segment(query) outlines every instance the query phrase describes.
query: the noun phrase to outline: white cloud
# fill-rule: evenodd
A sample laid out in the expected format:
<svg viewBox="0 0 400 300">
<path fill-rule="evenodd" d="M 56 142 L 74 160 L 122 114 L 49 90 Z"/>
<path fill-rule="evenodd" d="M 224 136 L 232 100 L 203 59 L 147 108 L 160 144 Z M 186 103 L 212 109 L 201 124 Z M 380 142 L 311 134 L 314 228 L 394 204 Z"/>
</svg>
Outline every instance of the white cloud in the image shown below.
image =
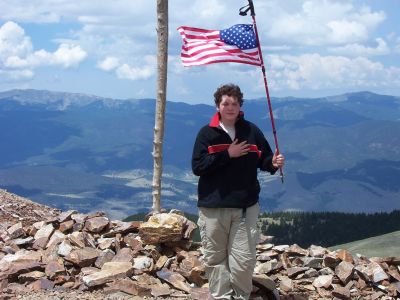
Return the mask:
<svg viewBox="0 0 400 300">
<path fill-rule="evenodd" d="M 120 66 L 119 66 L 116 71 L 118 78 L 125 79 L 134 80 L 143 79 L 147 79 L 153 75 L 154 74 L 154 70 L 151 66 L 137 67 L 129 66 L 128 64 L 124 64 Z"/>
<path fill-rule="evenodd" d="M 277 90 L 289 89 L 294 90 L 306 89 L 317 90 L 342 88 L 361 89 L 368 89 L 393 85 L 400 87 L 400 68 L 394 67 L 385 67 L 382 63 L 372 61 L 366 58 L 358 57 L 353 59 L 341 56 L 322 56 L 318 54 L 307 54 L 298 56 L 269 56 L 268 59 L 270 66 L 271 87 Z"/>
<path fill-rule="evenodd" d="M 275 40 L 281 40 L 290 41 L 295 44 L 306 45 L 338 45 L 367 40 L 371 32 L 381 23 L 385 20 L 386 17 L 383 11 L 373 12 L 367 7 L 358 8 L 349 3 L 343 2 L 335 2 L 327 0 L 320 1 L 314 0 L 304 2 L 301 7 L 292 10 L 288 7 L 285 9 L 277 9 L 275 14 L 272 14 L 270 19 L 266 21 L 267 25 L 263 28 L 267 32 L 267 36 Z M 274 2 L 274 5 L 279 6 L 282 4 Z"/>
<path fill-rule="evenodd" d="M 107 71 L 111 71 L 117 68 L 119 64 L 119 62 L 118 58 L 110 56 L 108 56 L 103 60 L 99 62 L 98 62 L 97 66 L 102 70 Z"/>
<path fill-rule="evenodd" d="M 33 70 L 37 67 L 51 65 L 61 66 L 65 68 L 76 66 L 86 58 L 87 54 L 79 45 L 65 44 L 61 44 L 55 52 L 48 52 L 42 49 L 37 51 L 33 51 L 33 46 L 30 37 L 26 36 L 24 29 L 14 22 L 8 22 L 0 27 L 0 69 L 5 76 L 14 80 L 31 78 L 34 74 Z"/>
<path fill-rule="evenodd" d="M 147 79 L 154 75 L 156 67 L 156 61 L 154 56 L 150 56 L 148 55 L 140 60 L 140 66 L 134 66 L 131 64 L 125 63 L 121 63 L 118 58 L 109 56 L 102 60 L 97 63 L 98 68 L 104 71 L 114 71 L 118 78 L 123 79 L 134 80 L 132 81 Z"/>
<path fill-rule="evenodd" d="M 19 57 L 20 56 L 27 56 L 32 50 L 32 46 L 30 38 L 26 36 L 24 30 L 17 24 L 13 22 L 8 22 L 0 27 L 0 60 L 3 61 L 9 57 L 15 56 Z"/>
<path fill-rule="evenodd" d="M 374 47 L 369 47 L 359 44 L 350 44 L 340 47 L 335 47 L 328 49 L 332 52 L 338 54 L 342 54 L 348 56 L 370 56 L 385 55 L 390 53 L 390 49 L 385 41 L 381 38 L 378 38 L 374 41 L 376 41 L 377 45 L 374 49 Z"/>
</svg>

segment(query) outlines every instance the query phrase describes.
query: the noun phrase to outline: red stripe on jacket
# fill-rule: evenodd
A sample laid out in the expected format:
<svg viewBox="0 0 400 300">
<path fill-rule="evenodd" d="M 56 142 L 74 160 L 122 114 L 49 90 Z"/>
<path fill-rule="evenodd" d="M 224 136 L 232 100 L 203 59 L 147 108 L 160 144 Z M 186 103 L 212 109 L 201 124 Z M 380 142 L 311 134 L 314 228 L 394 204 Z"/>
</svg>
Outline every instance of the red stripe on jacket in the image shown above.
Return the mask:
<svg viewBox="0 0 400 300">
<path fill-rule="evenodd" d="M 217 144 L 219 145 L 208 146 L 208 153 L 211 154 L 224 151 L 228 149 L 230 145 L 231 144 Z M 257 154 L 260 159 L 262 152 L 258 149 L 257 145 L 252 144 L 250 145 L 249 146 L 249 152 L 253 152 L 257 153 Z"/>
</svg>

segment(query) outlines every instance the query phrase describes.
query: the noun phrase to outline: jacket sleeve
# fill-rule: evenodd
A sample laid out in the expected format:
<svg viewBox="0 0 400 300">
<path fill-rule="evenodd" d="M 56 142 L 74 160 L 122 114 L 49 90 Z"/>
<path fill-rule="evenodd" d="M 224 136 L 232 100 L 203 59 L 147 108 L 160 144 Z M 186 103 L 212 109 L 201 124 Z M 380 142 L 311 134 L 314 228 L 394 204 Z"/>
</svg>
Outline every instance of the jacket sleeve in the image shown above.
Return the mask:
<svg viewBox="0 0 400 300">
<path fill-rule="evenodd" d="M 262 153 L 261 154 L 261 158 L 260 156 L 258 167 L 263 171 L 267 171 L 271 174 L 275 174 L 276 172 L 279 168 L 275 168 L 272 164 L 273 153 L 270 146 L 268 142 L 259 128 L 257 128 L 257 140 L 258 146 Z"/>
<path fill-rule="evenodd" d="M 218 169 L 220 167 L 227 164 L 230 160 L 229 154 L 227 150 L 211 154 L 208 153 L 208 148 L 211 144 L 204 133 L 204 130 L 201 130 L 197 136 L 194 146 L 193 150 L 192 159 L 192 170 L 195 175 L 200 176 L 211 173 Z"/>
</svg>

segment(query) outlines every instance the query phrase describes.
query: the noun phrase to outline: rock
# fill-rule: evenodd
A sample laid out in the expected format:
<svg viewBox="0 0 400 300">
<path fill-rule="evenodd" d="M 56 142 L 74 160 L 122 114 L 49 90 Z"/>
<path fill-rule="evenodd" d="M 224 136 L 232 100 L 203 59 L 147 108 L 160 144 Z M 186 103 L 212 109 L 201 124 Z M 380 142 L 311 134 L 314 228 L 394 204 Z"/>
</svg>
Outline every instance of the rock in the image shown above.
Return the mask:
<svg viewBox="0 0 400 300">
<path fill-rule="evenodd" d="M 46 278 L 40 278 L 40 279 L 30 284 L 29 287 L 33 290 L 42 290 L 40 289 L 47 290 L 52 290 L 54 287 L 54 283 Z"/>
<path fill-rule="evenodd" d="M 94 286 L 101 285 L 107 282 L 131 276 L 133 273 L 133 269 L 132 265 L 126 262 L 107 262 L 102 267 L 101 271 L 83 277 L 82 280 L 86 286 L 92 287 Z"/>
<path fill-rule="evenodd" d="M 45 269 L 45 273 L 49 279 L 53 280 L 56 276 L 66 274 L 63 262 L 62 260 L 57 260 L 55 261 L 51 261 L 47 264 Z"/>
<path fill-rule="evenodd" d="M 35 263 L 40 263 L 41 259 L 42 258 L 40 253 L 39 252 L 24 250 L 26 249 L 22 249 L 13 254 L 8 254 L 1 259 L 0 262 L 0 272 L 5 271 L 13 264 Z"/>
<path fill-rule="evenodd" d="M 320 275 L 318 273 L 315 269 L 310 269 L 308 270 L 304 273 L 304 278 L 314 278 Z"/>
<path fill-rule="evenodd" d="M 253 274 L 252 279 L 253 283 L 258 286 L 261 286 L 266 289 L 270 291 L 272 291 L 276 289 L 276 285 L 274 281 L 271 278 L 264 274 Z"/>
<path fill-rule="evenodd" d="M 196 300 L 201 300 L 208 299 L 209 293 L 210 293 L 209 288 L 205 288 L 201 287 L 203 288 L 192 288 L 190 289 L 190 293 L 191 299 Z"/>
<path fill-rule="evenodd" d="M 52 235 L 49 241 L 46 246 L 46 248 L 53 247 L 51 246 L 59 244 L 64 241 L 66 237 L 61 231 L 57 230 L 52 234 Z"/>
<path fill-rule="evenodd" d="M 134 260 L 134 255 L 133 251 L 129 248 L 123 248 L 113 257 L 112 261 L 117 262 L 127 262 L 132 263 Z"/>
<path fill-rule="evenodd" d="M 347 288 L 339 286 L 336 286 L 332 292 L 332 296 L 336 297 L 340 299 L 347 300 L 347 299 L 351 299 L 350 291 Z"/>
<path fill-rule="evenodd" d="M 109 230 L 109 231 L 103 234 L 103 237 L 107 238 L 109 237 L 113 237 L 117 234 L 126 234 L 139 231 L 139 228 L 142 223 L 141 221 L 124 222 L 119 220 L 117 221 L 113 221 L 111 222 L 112 226 Z"/>
<path fill-rule="evenodd" d="M 34 240 L 34 238 L 30 236 L 26 238 L 22 238 L 13 240 L 13 243 L 18 246 L 25 246 L 32 243 Z"/>
<path fill-rule="evenodd" d="M 288 248 L 284 250 L 288 255 L 293 256 L 307 256 L 309 254 L 307 250 L 302 248 L 296 244 L 293 244 Z"/>
<path fill-rule="evenodd" d="M 317 287 L 318 288 L 322 288 L 322 287 L 327 289 L 331 286 L 333 278 L 333 275 L 322 275 L 318 277 L 313 281 L 313 286 Z"/>
<path fill-rule="evenodd" d="M 284 275 L 281 279 L 280 284 L 279 286 L 281 290 L 287 292 L 291 292 L 293 289 L 293 281 L 289 278 L 285 276 Z"/>
<path fill-rule="evenodd" d="M 163 256 L 159 256 L 161 257 L 157 260 L 155 267 L 155 268 L 157 271 L 163 268 L 168 260 L 168 257 L 164 255 Z"/>
<path fill-rule="evenodd" d="M 65 233 L 69 231 L 73 228 L 74 222 L 75 224 L 74 220 L 67 220 L 69 221 L 65 221 L 61 223 L 60 222 L 59 230 L 60 232 Z"/>
<path fill-rule="evenodd" d="M 20 274 L 27 273 L 33 271 L 42 271 L 43 269 L 43 265 L 39 262 L 29 261 L 31 262 L 14 262 L 11 264 L 9 266 L 4 272 L 0 272 L 0 281 L 6 279 L 10 281 L 16 280 Z"/>
<path fill-rule="evenodd" d="M 165 242 L 176 241 L 180 241 L 183 237 L 183 227 L 185 218 L 179 215 L 175 214 L 160 213 L 150 216 L 149 220 L 141 224 L 139 230 L 139 234 L 145 244 L 156 244 Z"/>
<path fill-rule="evenodd" d="M 315 257 L 322 258 L 328 251 L 327 249 L 320 246 L 312 245 L 311 245 L 308 250 L 309 250 L 309 254 L 311 257 Z"/>
<path fill-rule="evenodd" d="M 80 248 L 84 248 L 86 245 L 85 241 L 85 237 L 83 233 L 81 232 L 76 231 L 69 235 L 68 234 L 68 238 L 72 245 L 76 246 Z"/>
<path fill-rule="evenodd" d="M 170 271 L 164 268 L 156 273 L 159 278 L 167 282 L 176 288 L 185 292 L 190 293 L 190 287 L 186 282 L 183 276 L 177 273 L 173 272 Z"/>
<path fill-rule="evenodd" d="M 156 285 L 150 286 L 151 291 L 151 295 L 157 298 L 157 299 L 160 297 L 167 296 L 171 294 L 171 290 L 168 284 L 159 284 L 161 285 Z"/>
<path fill-rule="evenodd" d="M 275 246 L 271 249 L 274 250 L 280 253 L 284 252 L 284 251 L 290 247 L 289 245 L 277 245 L 279 246 Z"/>
<path fill-rule="evenodd" d="M 190 254 L 185 258 L 183 259 L 179 265 L 179 267 L 178 272 L 185 277 L 188 281 L 188 282 L 193 283 L 200 287 L 204 285 L 207 281 L 206 277 L 205 276 L 205 268 L 201 263 L 197 257 L 192 254 Z"/>
<path fill-rule="evenodd" d="M 341 249 L 336 251 L 336 257 L 343 261 L 353 264 L 354 262 L 353 256 L 352 256 L 350 252 L 346 250 Z"/>
<path fill-rule="evenodd" d="M 299 274 L 303 273 L 308 270 L 310 269 L 307 267 L 292 267 L 288 269 L 287 268 L 287 273 L 290 278 L 296 277 Z"/>
<path fill-rule="evenodd" d="M 65 240 L 59 245 L 57 254 L 64 257 L 69 255 L 73 249 L 73 248 L 69 241 L 67 240 Z"/>
<path fill-rule="evenodd" d="M 63 212 L 58 216 L 58 220 L 61 224 L 62 223 L 66 221 L 71 220 L 71 215 L 79 213 L 75 210 L 69 210 L 64 212 Z"/>
<path fill-rule="evenodd" d="M 140 256 L 135 258 L 134 259 L 134 264 L 133 266 L 135 270 L 144 270 L 148 269 L 148 270 L 152 269 L 153 263 L 154 265 L 153 259 L 146 256 Z"/>
<path fill-rule="evenodd" d="M 283 264 L 275 260 L 270 260 L 272 261 L 268 261 L 265 263 L 260 264 L 255 267 L 254 273 L 259 274 L 268 274 L 271 272 L 273 272 L 281 268 Z"/>
<path fill-rule="evenodd" d="M 143 245 L 139 237 L 136 236 L 131 233 L 126 236 L 125 236 L 123 240 L 125 244 L 126 244 L 136 253 L 143 250 Z"/>
<path fill-rule="evenodd" d="M 335 254 L 326 254 L 323 258 L 323 264 L 325 267 L 334 268 L 338 265 L 340 261 L 336 256 Z"/>
<path fill-rule="evenodd" d="M 95 266 L 98 268 L 101 268 L 106 262 L 110 262 L 115 257 L 115 253 L 110 249 L 105 249 L 107 250 L 103 250 L 100 255 L 96 260 L 95 262 Z"/>
<path fill-rule="evenodd" d="M 88 247 L 86 247 L 82 249 L 73 250 L 70 254 L 65 257 L 65 261 L 66 260 L 80 267 L 86 267 L 92 265 L 100 254 L 99 250 Z"/>
<path fill-rule="evenodd" d="M 32 248 L 36 250 L 45 249 L 46 246 L 48 242 L 48 238 L 46 237 L 41 237 L 43 238 L 36 239 L 33 244 L 32 247 Z"/>
<path fill-rule="evenodd" d="M 144 297 L 150 297 L 151 295 L 151 289 L 148 287 L 141 286 L 135 282 L 128 278 L 122 278 L 124 279 L 119 279 L 107 284 L 108 288 L 106 289 L 110 292 L 111 291 L 120 291 L 130 295 Z"/>
<path fill-rule="evenodd" d="M 387 275 L 381 266 L 377 263 L 371 263 L 370 266 L 372 269 L 372 280 L 376 283 L 378 283 L 384 280 L 388 279 L 388 277 Z"/>
<path fill-rule="evenodd" d="M 343 284 L 345 285 L 348 283 L 352 276 L 354 268 L 353 264 L 350 263 L 344 260 L 337 266 L 336 265 L 335 272 L 336 274 Z"/>
<path fill-rule="evenodd" d="M 301 258 L 302 264 L 305 268 L 306 267 L 317 269 L 321 269 L 322 267 L 323 260 L 322 258 L 314 257 L 303 257 Z"/>
<path fill-rule="evenodd" d="M 22 222 L 20 222 L 13 225 L 9 228 L 7 229 L 7 233 L 10 239 L 15 239 L 20 237 L 24 235 L 25 234 L 23 229 Z"/>
<path fill-rule="evenodd" d="M 40 279 L 41 278 L 45 277 L 46 275 L 44 272 L 40 271 L 31 271 L 33 272 L 24 273 L 18 276 L 19 282 L 23 283 L 35 281 Z"/>
<path fill-rule="evenodd" d="M 95 233 L 99 233 L 106 229 L 109 225 L 110 223 L 108 218 L 104 217 L 95 217 L 93 218 L 87 219 L 85 222 L 84 229 L 85 229 L 90 232 Z"/>
<path fill-rule="evenodd" d="M 115 240 L 113 239 L 115 238 L 99 238 L 98 240 L 97 238 L 98 248 L 102 250 L 108 249 L 113 247 L 112 246 Z"/>
<path fill-rule="evenodd" d="M 48 240 L 54 231 L 54 228 L 52 224 L 48 224 L 40 228 L 37 232 L 34 237 L 35 240 L 42 239 L 46 239 L 46 241 Z"/>
</svg>

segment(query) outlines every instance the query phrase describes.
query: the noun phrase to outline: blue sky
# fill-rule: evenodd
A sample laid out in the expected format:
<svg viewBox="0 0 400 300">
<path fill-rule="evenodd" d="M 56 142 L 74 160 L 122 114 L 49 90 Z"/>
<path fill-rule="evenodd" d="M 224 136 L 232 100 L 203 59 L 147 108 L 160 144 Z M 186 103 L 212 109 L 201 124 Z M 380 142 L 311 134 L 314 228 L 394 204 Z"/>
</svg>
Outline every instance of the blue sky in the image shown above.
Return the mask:
<svg viewBox="0 0 400 300">
<path fill-rule="evenodd" d="M 95 1 L 91 0 L 70 1 L 64 0 L 0 0 L 0 91 L 18 88 L 29 88 L 82 93 L 115 98 L 156 98 L 156 1 L 138 0 Z M 400 2 L 395 0 L 346 1 L 322 0 L 301 1 L 295 0 L 254 0 L 260 37 L 271 97 L 316 97 L 366 90 L 384 94 L 400 95 Z M 207 66 L 184 68 L 179 60 L 181 41 L 176 28 L 181 25 L 211 29 L 223 29 L 238 23 L 251 23 L 251 18 L 238 16 L 238 9 L 248 3 L 243 0 L 196 0 L 188 2 L 183 0 L 171 0 L 169 4 L 169 43 L 168 100 L 192 103 L 211 103 L 212 95 L 216 87 L 227 82 L 234 82 L 241 86 L 246 98 L 259 98 L 265 95 L 261 71 L 257 67 L 238 64 L 218 64 Z"/>
</svg>

